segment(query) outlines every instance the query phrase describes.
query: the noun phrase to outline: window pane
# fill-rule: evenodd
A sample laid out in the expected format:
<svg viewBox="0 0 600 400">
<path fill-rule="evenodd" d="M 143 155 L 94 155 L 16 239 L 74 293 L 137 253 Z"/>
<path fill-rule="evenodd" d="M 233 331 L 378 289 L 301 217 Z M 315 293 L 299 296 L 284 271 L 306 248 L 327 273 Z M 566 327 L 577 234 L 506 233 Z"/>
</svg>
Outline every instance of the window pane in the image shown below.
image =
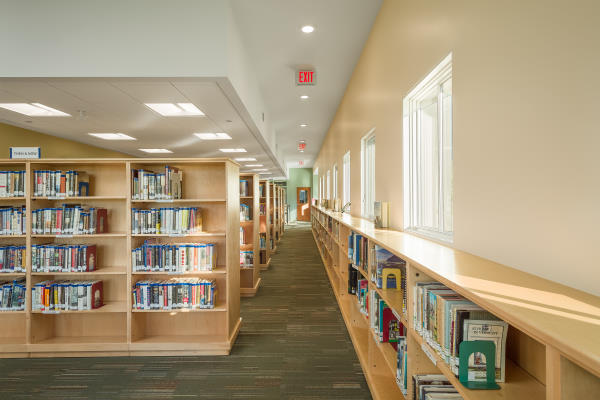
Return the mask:
<svg viewBox="0 0 600 400">
<path fill-rule="evenodd" d="M 418 123 L 419 129 L 418 141 L 419 177 L 419 195 L 420 221 L 422 227 L 437 230 L 439 229 L 439 156 L 438 115 L 438 107 L 437 98 L 429 99 L 424 101 L 419 104 L 419 119 Z"/>
<path fill-rule="evenodd" d="M 443 193 L 443 232 L 453 232 L 453 163 L 452 138 L 452 87 L 451 80 L 447 80 L 442 86 L 442 142 L 443 148 L 442 159 L 443 165 L 442 169 L 443 179 L 442 183 Z"/>
</svg>

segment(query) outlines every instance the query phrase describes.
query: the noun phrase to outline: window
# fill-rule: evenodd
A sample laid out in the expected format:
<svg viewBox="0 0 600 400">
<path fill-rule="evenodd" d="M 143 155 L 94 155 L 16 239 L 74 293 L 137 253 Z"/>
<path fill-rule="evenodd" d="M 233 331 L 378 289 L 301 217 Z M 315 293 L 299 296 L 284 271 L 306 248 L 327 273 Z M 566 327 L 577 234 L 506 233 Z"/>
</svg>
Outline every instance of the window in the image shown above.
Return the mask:
<svg viewBox="0 0 600 400">
<path fill-rule="evenodd" d="M 331 187 L 330 182 L 331 184 L 330 176 L 331 176 L 330 172 L 332 171 L 328 170 L 327 172 L 326 179 L 326 187 L 327 199 L 330 200 L 331 200 Z"/>
<path fill-rule="evenodd" d="M 350 198 L 350 150 L 343 157 L 343 179 L 342 206 L 346 205 L 351 201 Z M 350 207 L 348 207 L 347 210 L 350 211 Z"/>
<path fill-rule="evenodd" d="M 332 191 L 332 197 L 334 200 L 338 198 L 337 191 L 338 193 L 338 170 L 337 163 L 333 165 L 333 172 Z"/>
<path fill-rule="evenodd" d="M 404 213 L 405 229 L 426 235 L 437 239 L 451 242 L 453 238 L 453 165 L 452 134 L 452 56 L 451 54 L 406 96 L 403 102 L 404 119 L 403 124 L 404 156 Z"/>
<path fill-rule="evenodd" d="M 361 161 L 362 165 L 361 169 L 362 205 L 362 217 L 373 220 L 374 216 L 375 186 L 375 133 L 374 135 L 375 127 L 362 138 L 361 147 Z"/>
</svg>

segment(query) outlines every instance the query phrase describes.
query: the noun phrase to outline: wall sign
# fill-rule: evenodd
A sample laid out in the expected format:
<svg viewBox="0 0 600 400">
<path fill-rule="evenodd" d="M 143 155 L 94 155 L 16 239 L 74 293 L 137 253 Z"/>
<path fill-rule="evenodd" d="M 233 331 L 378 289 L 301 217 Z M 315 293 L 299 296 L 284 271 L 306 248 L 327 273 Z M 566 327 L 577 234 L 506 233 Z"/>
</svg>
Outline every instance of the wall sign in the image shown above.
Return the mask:
<svg viewBox="0 0 600 400">
<path fill-rule="evenodd" d="M 41 147 L 10 147 L 10 159 L 37 159 L 41 158 Z"/>
<path fill-rule="evenodd" d="M 316 72 L 313 70 L 305 70 L 301 69 L 296 71 L 295 77 L 296 83 L 297 86 L 314 85 L 316 84 Z"/>
</svg>

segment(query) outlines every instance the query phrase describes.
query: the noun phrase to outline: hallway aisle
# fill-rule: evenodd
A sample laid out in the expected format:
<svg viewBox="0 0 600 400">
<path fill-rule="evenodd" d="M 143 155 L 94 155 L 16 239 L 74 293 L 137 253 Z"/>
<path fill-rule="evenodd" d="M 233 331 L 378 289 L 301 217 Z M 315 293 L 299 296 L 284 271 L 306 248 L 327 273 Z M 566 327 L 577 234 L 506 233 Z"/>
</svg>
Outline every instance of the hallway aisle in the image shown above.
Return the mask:
<svg viewBox="0 0 600 400">
<path fill-rule="evenodd" d="M 179 399 L 288 399 L 292 400 L 337 399 L 371 399 L 370 393 L 326 275 L 308 223 L 293 226 L 287 226 L 276 253 L 272 258 L 270 269 L 262 272 L 262 285 L 256 297 L 242 299 L 242 329 L 230 356 L 212 357 L 141 357 L 46 359 L 0 359 L 0 399 L 142 399 L 146 400 Z"/>
</svg>

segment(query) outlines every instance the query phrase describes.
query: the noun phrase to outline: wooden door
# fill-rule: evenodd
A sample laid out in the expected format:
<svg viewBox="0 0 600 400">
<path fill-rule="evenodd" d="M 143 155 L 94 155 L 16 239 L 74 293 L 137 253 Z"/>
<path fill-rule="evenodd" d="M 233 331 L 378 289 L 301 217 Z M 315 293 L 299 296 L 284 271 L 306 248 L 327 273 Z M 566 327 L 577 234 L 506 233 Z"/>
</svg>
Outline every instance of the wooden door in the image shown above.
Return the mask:
<svg viewBox="0 0 600 400">
<path fill-rule="evenodd" d="M 297 187 L 297 221 L 310 221 L 310 187 Z"/>
</svg>

